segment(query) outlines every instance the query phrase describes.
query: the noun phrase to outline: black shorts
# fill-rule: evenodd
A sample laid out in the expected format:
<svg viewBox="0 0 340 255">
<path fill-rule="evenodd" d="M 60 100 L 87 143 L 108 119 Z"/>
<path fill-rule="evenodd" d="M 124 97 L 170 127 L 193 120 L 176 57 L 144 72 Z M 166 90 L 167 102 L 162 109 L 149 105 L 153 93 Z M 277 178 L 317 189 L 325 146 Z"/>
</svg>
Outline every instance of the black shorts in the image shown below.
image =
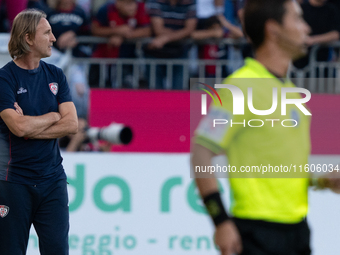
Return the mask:
<svg viewBox="0 0 340 255">
<path fill-rule="evenodd" d="M 283 224 L 254 220 L 246 220 L 234 218 L 234 221 L 240 233 L 242 240 L 243 251 L 241 255 L 311 255 L 310 244 L 310 231 L 306 219 L 297 224 Z"/>
</svg>

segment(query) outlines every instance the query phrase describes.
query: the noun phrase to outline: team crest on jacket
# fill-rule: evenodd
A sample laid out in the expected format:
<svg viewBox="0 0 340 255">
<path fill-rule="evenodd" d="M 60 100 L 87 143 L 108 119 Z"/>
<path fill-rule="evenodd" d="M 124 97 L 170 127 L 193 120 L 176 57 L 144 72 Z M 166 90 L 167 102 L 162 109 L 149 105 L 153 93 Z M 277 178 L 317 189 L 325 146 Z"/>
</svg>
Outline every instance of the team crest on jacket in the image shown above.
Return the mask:
<svg viewBox="0 0 340 255">
<path fill-rule="evenodd" d="M 53 94 L 56 95 L 58 92 L 58 83 L 52 82 L 54 83 L 50 83 L 49 86 L 50 89 Z"/>
<path fill-rule="evenodd" d="M 8 215 L 9 211 L 9 207 L 4 205 L 0 205 L 0 217 L 3 218 Z"/>
</svg>

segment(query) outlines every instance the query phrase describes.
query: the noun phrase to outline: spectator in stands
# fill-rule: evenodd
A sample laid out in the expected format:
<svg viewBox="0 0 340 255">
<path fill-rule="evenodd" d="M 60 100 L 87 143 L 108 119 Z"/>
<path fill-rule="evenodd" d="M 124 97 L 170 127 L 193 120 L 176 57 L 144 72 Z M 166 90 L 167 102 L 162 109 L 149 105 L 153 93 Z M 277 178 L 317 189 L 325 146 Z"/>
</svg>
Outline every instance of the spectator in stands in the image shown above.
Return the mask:
<svg viewBox="0 0 340 255">
<path fill-rule="evenodd" d="M 124 42 L 125 40 L 145 37 L 149 37 L 151 35 L 150 20 L 146 12 L 144 3 L 138 2 L 135 0 L 116 0 L 116 3 L 109 3 L 100 8 L 92 25 L 92 31 L 93 35 L 110 38 L 108 44 L 104 44 L 98 45 L 97 49 L 93 52 L 93 57 L 100 58 L 130 58 L 135 57 L 135 46 Z M 99 65 L 92 65 L 90 72 L 90 86 L 94 87 L 98 86 L 99 76 Z M 123 80 L 123 85 L 130 86 L 128 79 L 129 74 L 125 73 L 125 77 Z M 111 82 L 107 81 L 107 86 L 112 86 Z M 125 67 L 123 72 L 129 72 Z"/>
<path fill-rule="evenodd" d="M 81 7 L 77 5 L 75 0 L 57 0 L 56 5 L 48 14 L 47 18 L 52 28 L 54 34 L 57 40 L 56 43 L 56 49 L 63 50 L 69 48 L 73 48 L 78 45 L 77 39 L 76 37 L 80 35 L 86 35 L 90 33 L 90 21 L 85 12 Z M 87 50 L 83 51 L 81 46 L 75 48 L 74 54 L 77 56 L 87 56 Z"/>
<path fill-rule="evenodd" d="M 80 6 L 76 4 L 76 0 L 64 0 L 48 1 L 49 5 L 46 5 L 43 1 L 31 0 L 29 4 L 29 8 L 35 8 L 43 10 L 47 15 L 47 19 L 51 26 L 53 32 L 57 40 L 55 46 L 58 50 L 63 51 L 68 48 L 74 48 L 74 55 L 79 56 L 85 56 L 90 54 L 86 48 L 78 45 L 77 36 L 90 34 L 90 21 L 84 10 Z"/>
<path fill-rule="evenodd" d="M 52 8 L 56 8 L 56 3 L 59 1 L 53 0 L 28 0 L 28 8 L 35 8 L 43 10 L 44 12 L 48 12 L 49 11 L 45 9 L 49 7 Z M 91 8 L 92 0 L 76 0 L 76 4 L 85 12 L 88 17 L 92 16 L 91 15 Z"/>
<path fill-rule="evenodd" d="M 47 18 L 52 28 L 52 30 L 57 40 L 55 47 L 62 52 L 68 48 L 73 48 L 73 56 L 78 57 L 89 57 L 91 54 L 91 50 L 87 45 L 78 44 L 77 36 L 90 34 L 90 21 L 84 10 L 78 5 L 77 5 L 75 0 L 57 0 L 52 8 L 48 13 Z M 69 82 L 70 90 L 73 101 L 77 110 L 78 117 L 87 119 L 89 96 L 89 86 L 86 78 L 85 65 L 80 64 L 70 66 L 67 75 Z"/>
<path fill-rule="evenodd" d="M 340 29 L 339 18 L 340 14 L 338 10 L 331 4 L 326 2 L 328 0 L 309 0 L 308 2 L 304 2 L 301 6 L 303 10 L 303 16 L 306 21 L 311 28 L 312 31 L 306 43 L 310 46 L 327 43 L 339 40 L 339 33 Z M 323 48 L 318 51 L 317 58 L 318 61 L 329 61 L 330 52 L 328 48 Z M 298 68 L 303 68 L 308 65 L 309 59 L 309 55 L 293 63 Z M 282 38 L 282 42 L 285 43 L 285 38 Z"/>
<path fill-rule="evenodd" d="M 224 34 L 223 29 L 218 17 L 220 14 L 223 16 L 224 7 L 220 1 L 208 0 L 197 0 L 197 17 L 198 21 L 197 24 L 197 28 L 191 35 L 192 39 L 199 40 L 210 38 L 222 38 Z"/>
<path fill-rule="evenodd" d="M 228 21 L 225 15 L 225 9 L 224 5 L 223 0 L 197 0 L 197 14 L 198 22 L 197 29 L 192 34 L 192 38 L 197 40 L 211 38 L 221 38 L 225 36 L 237 39 L 243 37 L 243 33 L 241 29 L 237 26 L 232 24 L 232 22 Z"/>
<path fill-rule="evenodd" d="M 85 70 L 85 66 L 80 64 L 76 64 L 78 65 L 71 65 L 67 71 L 67 76 L 73 103 L 74 103 L 77 110 L 77 114 L 78 118 L 88 119 L 89 97 L 90 89 L 89 87 Z"/>
<path fill-rule="evenodd" d="M 224 14 L 225 10 L 223 0 L 197 0 L 197 14 L 198 22 L 197 29 L 190 36 L 195 40 L 201 40 L 211 38 L 219 38 L 228 37 L 236 39 L 243 37 L 242 30 L 227 20 Z M 199 54 L 199 58 L 204 59 L 217 59 L 220 57 L 219 48 L 217 44 L 209 44 L 205 45 L 200 45 L 198 50 Z M 215 66 L 206 66 L 206 77 L 215 77 Z"/>
<path fill-rule="evenodd" d="M 189 37 L 195 29 L 197 21 L 196 14 L 196 0 L 149 0 L 148 5 L 148 11 L 151 18 L 151 24 L 155 37 L 145 49 L 147 58 L 177 58 L 179 59 L 188 57 L 188 45 L 179 42 L 179 41 Z M 183 66 L 174 65 L 173 69 L 172 84 L 167 85 L 168 81 L 165 80 L 166 74 L 166 66 L 162 65 L 156 67 L 156 89 L 164 88 L 168 86 L 174 89 L 183 89 Z"/>
<path fill-rule="evenodd" d="M 219 38 L 217 39 L 223 38 L 224 34 L 223 28 L 217 16 L 212 16 L 205 18 L 200 18 L 198 11 L 198 20 L 197 29 L 190 35 L 195 40 L 202 40 L 212 38 Z M 197 45 L 198 51 L 198 55 L 199 59 L 211 60 L 215 60 L 219 58 L 219 46 L 215 43 L 210 43 L 208 44 L 201 44 Z M 215 65 L 210 66 L 205 66 L 205 77 L 215 77 Z M 202 0 L 198 0 L 198 2 L 203 2 Z M 198 4 L 199 8 L 200 4 Z M 208 6 L 210 5 L 205 5 Z"/>
<path fill-rule="evenodd" d="M 73 49 L 73 56 L 78 57 L 89 57 L 91 54 L 91 49 L 84 45 L 78 43 L 77 36 L 89 34 L 90 30 L 89 19 L 84 10 L 78 5 L 77 5 L 75 0 L 59 0 L 55 1 L 48 1 L 49 5 L 48 6 L 42 1 L 35 1 L 30 3 L 30 7 L 34 7 L 44 10 L 47 14 L 47 19 L 57 40 L 54 46 L 58 51 L 55 50 L 50 61 L 62 68 L 66 68 L 68 64 L 62 65 L 61 63 L 67 62 L 68 56 L 61 53 L 68 49 L 68 48 Z M 78 117 L 87 119 L 87 115 L 89 96 L 89 88 L 85 73 L 85 66 L 81 64 L 69 66 L 67 73 L 72 99 L 77 110 Z M 67 60 L 63 62 L 63 58 Z"/>
<path fill-rule="evenodd" d="M 9 27 L 7 28 L 8 30 L 9 31 L 14 19 L 18 13 L 19 13 L 25 9 L 26 9 L 27 5 L 27 0 L 4 0 L 6 1 L 0 0 L 0 8 L 3 2 L 7 3 L 6 4 L 6 10 L 7 18 L 9 22 Z"/>
</svg>

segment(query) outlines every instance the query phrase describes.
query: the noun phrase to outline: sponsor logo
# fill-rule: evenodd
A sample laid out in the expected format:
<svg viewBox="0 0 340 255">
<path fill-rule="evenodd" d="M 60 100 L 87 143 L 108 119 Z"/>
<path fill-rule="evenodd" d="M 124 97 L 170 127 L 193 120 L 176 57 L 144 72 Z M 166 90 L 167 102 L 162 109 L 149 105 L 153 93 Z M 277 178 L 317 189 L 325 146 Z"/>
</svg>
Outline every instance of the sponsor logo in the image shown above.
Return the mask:
<svg viewBox="0 0 340 255">
<path fill-rule="evenodd" d="M 49 86 L 50 89 L 53 94 L 56 95 L 58 92 L 58 83 L 52 82 L 54 83 L 50 83 Z"/>
<path fill-rule="evenodd" d="M 9 207 L 4 205 L 0 205 L 0 217 L 3 218 L 7 216 L 9 212 Z"/>
<path fill-rule="evenodd" d="M 283 127 L 294 127 L 298 126 L 300 118 L 299 112 L 296 110 L 299 109 L 305 116 L 310 116 L 311 114 L 307 108 L 303 104 L 308 102 L 311 98 L 311 93 L 307 89 L 291 87 L 275 88 L 272 89 L 272 105 L 270 109 L 262 110 L 255 109 L 253 102 L 253 88 L 249 87 L 247 89 L 246 99 L 242 90 L 234 85 L 224 84 L 215 84 L 214 88 L 213 87 L 203 83 L 199 83 L 209 88 L 217 97 L 220 101 L 220 105 L 222 106 L 222 101 L 216 90 L 213 88 L 228 89 L 232 95 L 232 101 L 233 107 L 232 112 L 232 116 L 241 115 L 245 115 L 245 101 L 247 101 L 247 105 L 250 112 L 255 115 L 262 116 L 273 114 L 278 106 L 278 100 L 279 98 L 278 89 L 281 89 L 281 116 L 287 116 L 287 105 L 295 105 L 297 109 L 292 111 L 290 114 L 291 119 L 285 119 L 281 120 L 277 118 L 271 119 L 251 119 L 247 122 L 249 127 L 262 127 L 267 122 L 271 122 L 271 126 L 274 127 L 274 122 L 280 121 Z M 246 128 L 246 118 L 241 122 L 237 122 L 233 119 L 219 118 L 222 116 L 227 114 L 220 108 L 216 108 L 216 113 L 211 110 L 209 114 L 207 110 L 207 94 L 201 94 L 201 115 L 206 115 L 208 116 L 203 122 L 209 121 L 214 128 L 218 125 L 225 125 L 230 123 L 231 128 L 234 125 L 242 125 Z M 298 93 L 303 94 L 306 96 L 302 98 L 290 99 L 286 97 L 288 93 Z M 211 94 L 207 89 L 200 88 L 212 97 L 215 103 L 215 107 L 218 104 Z M 205 129 L 207 129 L 206 125 Z"/>
<path fill-rule="evenodd" d="M 21 86 L 17 92 L 17 94 L 20 94 L 27 93 L 27 89 L 25 89 L 22 87 Z"/>
<path fill-rule="evenodd" d="M 201 113 L 202 115 L 206 115 L 207 113 L 207 96 L 206 94 L 202 94 L 201 98 L 202 104 L 201 109 Z M 199 82 L 197 83 L 203 85 L 211 90 L 216 95 L 219 100 L 221 106 L 222 106 L 222 102 L 220 97 L 216 90 L 212 87 L 207 84 Z M 205 91 L 213 100 L 216 104 L 216 101 L 214 97 L 207 89 L 201 88 L 201 90 Z"/>
<path fill-rule="evenodd" d="M 301 88 L 292 88 L 281 88 L 281 115 L 283 116 L 287 115 L 286 108 L 288 104 L 294 104 L 297 108 L 301 110 L 303 114 L 308 115 L 312 115 L 306 108 L 303 104 L 308 102 L 311 98 L 311 93 L 307 89 Z M 244 115 L 245 98 L 241 89 L 233 85 L 225 84 L 215 84 L 215 88 L 229 89 L 231 91 L 233 99 L 233 115 Z M 272 101 L 273 99 L 272 107 L 267 110 L 258 110 L 254 108 L 253 103 L 253 91 L 250 86 L 248 89 L 248 96 L 247 101 L 250 112 L 256 115 L 268 115 L 272 114 L 276 110 L 278 103 L 278 89 L 273 87 Z M 300 93 L 305 95 L 305 98 L 295 99 L 287 99 L 287 93 Z M 207 104 L 205 99 L 204 101 L 202 96 L 202 107 L 201 114 L 206 116 L 206 112 Z M 215 93 L 218 97 L 220 99 L 217 93 Z M 205 91 L 208 93 L 207 91 L 203 89 Z"/>
</svg>

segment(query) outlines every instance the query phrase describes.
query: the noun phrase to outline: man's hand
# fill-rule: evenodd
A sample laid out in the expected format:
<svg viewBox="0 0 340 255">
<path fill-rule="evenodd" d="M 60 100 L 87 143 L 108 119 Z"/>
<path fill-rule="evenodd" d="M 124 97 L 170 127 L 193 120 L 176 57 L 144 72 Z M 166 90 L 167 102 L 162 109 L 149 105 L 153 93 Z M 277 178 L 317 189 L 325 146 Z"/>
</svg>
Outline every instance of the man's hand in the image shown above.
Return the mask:
<svg viewBox="0 0 340 255">
<path fill-rule="evenodd" d="M 166 35 L 163 35 L 159 36 L 152 40 L 150 44 L 147 46 L 151 49 L 159 49 L 163 48 L 163 47 L 168 41 L 168 36 Z"/>
<path fill-rule="evenodd" d="M 240 235 L 238 230 L 234 223 L 230 220 L 229 220 L 222 223 L 216 227 L 215 236 L 215 241 L 216 245 L 220 248 L 221 252 L 221 255 L 227 255 L 240 254 L 242 251 L 242 244 Z"/>
<path fill-rule="evenodd" d="M 313 36 L 308 36 L 307 38 L 306 36 L 305 43 L 307 46 L 312 46 L 316 44 L 316 43 Z"/>
<path fill-rule="evenodd" d="M 339 36 L 340 36 L 339 32 L 335 30 L 322 34 L 310 36 L 307 37 L 305 43 L 309 46 L 310 46 L 317 44 L 323 44 L 328 43 L 339 40 Z"/>
<path fill-rule="evenodd" d="M 113 35 L 115 36 L 111 36 L 109 39 L 108 44 L 115 47 L 120 47 L 124 40 L 122 36 Z"/>
<path fill-rule="evenodd" d="M 16 111 L 20 116 L 24 116 L 23 111 L 20 106 L 19 106 L 17 102 L 15 102 L 14 105 Z"/>
<path fill-rule="evenodd" d="M 61 119 L 41 132 L 36 132 L 37 134 L 30 136 L 29 137 L 29 138 L 34 139 L 54 139 L 63 137 L 67 135 L 74 134 L 78 133 L 78 120 L 75 106 L 74 106 L 73 102 L 64 102 L 59 105 L 58 108 Z"/>
<path fill-rule="evenodd" d="M 57 41 L 57 45 L 60 49 L 73 48 L 78 44 L 77 37 L 76 39 L 76 35 L 72 30 L 68 31 L 59 36 L 59 37 Z"/>
<path fill-rule="evenodd" d="M 128 35 L 132 33 L 133 29 L 128 25 L 121 25 L 117 26 L 113 26 L 112 29 L 114 30 L 114 34 L 117 35 L 124 37 L 128 37 Z"/>
</svg>

